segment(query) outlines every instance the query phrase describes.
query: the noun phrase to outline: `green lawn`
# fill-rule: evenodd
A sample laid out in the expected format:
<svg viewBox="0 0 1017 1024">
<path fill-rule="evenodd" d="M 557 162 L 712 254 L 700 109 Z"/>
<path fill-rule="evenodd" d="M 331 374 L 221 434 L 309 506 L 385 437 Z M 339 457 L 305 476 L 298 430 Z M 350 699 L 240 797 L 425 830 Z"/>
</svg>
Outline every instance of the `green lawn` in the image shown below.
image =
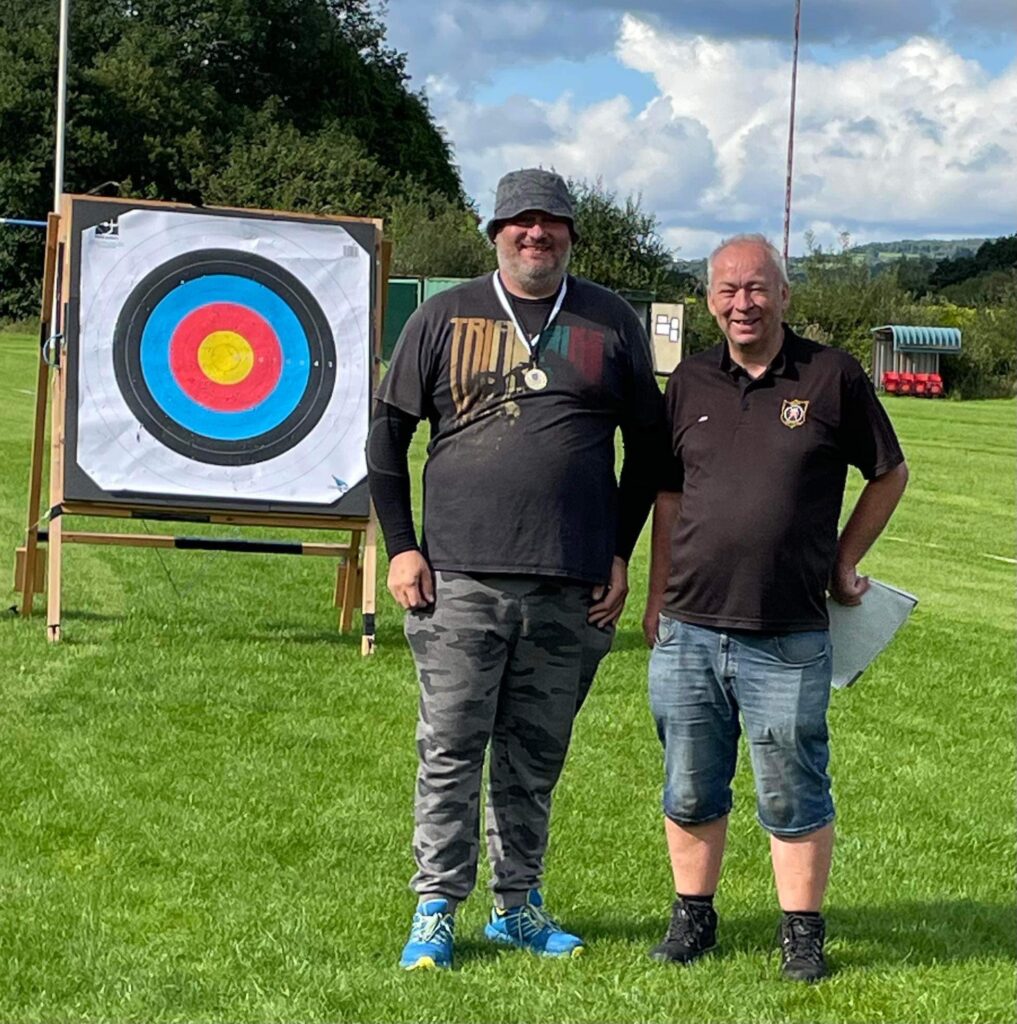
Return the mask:
<svg viewBox="0 0 1017 1024">
<path fill-rule="evenodd" d="M 330 605 L 333 570 L 324 560 L 72 546 L 65 557 L 63 644 L 48 646 L 43 615 L 0 622 L 3 732 L 0 747 L 0 1021 L 592 1021 L 1011 1022 L 1015 1014 L 1015 871 L 1014 532 L 1015 404 L 888 401 L 913 473 L 904 504 L 864 568 L 919 595 L 922 602 L 903 634 L 854 689 L 834 696 L 831 720 L 839 841 L 827 908 L 833 977 L 814 988 L 779 982 L 772 944 L 777 919 L 764 837 L 753 821 L 751 779 L 743 763 L 721 894 L 721 951 L 693 969 L 668 969 L 644 956 L 667 922 L 671 886 L 658 810 L 660 758 L 644 696 L 647 654 L 637 631 L 646 570 L 646 536 L 633 563 L 633 593 L 617 643 L 581 716 L 556 804 L 546 890 L 553 911 L 588 938 L 588 956 L 567 964 L 489 948 L 479 936 L 488 903 L 481 891 L 460 912 L 457 971 L 440 975 L 403 975 L 394 967 L 414 901 L 409 890 L 416 689 L 396 610 L 385 594 L 379 597 L 378 654 L 361 660 L 358 636 L 338 638 Z M 0 336 L 0 560 L 23 539 L 36 347 L 32 337 Z"/>
</svg>

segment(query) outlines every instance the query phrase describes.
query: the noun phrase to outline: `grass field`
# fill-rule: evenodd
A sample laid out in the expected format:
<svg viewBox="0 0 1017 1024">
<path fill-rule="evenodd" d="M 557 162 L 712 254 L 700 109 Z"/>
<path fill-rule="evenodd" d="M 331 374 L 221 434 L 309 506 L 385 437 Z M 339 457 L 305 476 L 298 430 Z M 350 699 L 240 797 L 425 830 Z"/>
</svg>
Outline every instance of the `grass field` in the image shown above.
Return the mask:
<svg viewBox="0 0 1017 1024">
<path fill-rule="evenodd" d="M 65 553 L 64 643 L 47 646 L 43 616 L 0 621 L 0 795 L 0 1021 L 841 1022 L 1012 1022 L 1015 1002 L 1015 779 L 1014 402 L 954 403 L 896 399 L 887 403 L 910 460 L 912 483 L 897 516 L 863 568 L 918 594 L 922 602 L 903 634 L 854 689 L 834 695 L 831 718 L 839 839 L 827 909 L 833 977 L 815 988 L 779 982 L 772 946 L 777 916 L 764 837 L 753 822 L 751 782 L 745 763 L 739 771 L 729 853 L 717 903 L 722 925 L 720 954 L 690 969 L 668 969 L 644 956 L 664 928 L 672 895 L 658 811 L 660 758 L 644 696 L 647 654 L 637 630 L 646 569 L 645 535 L 633 563 L 633 592 L 617 641 L 582 714 L 555 806 L 546 890 L 553 911 L 588 939 L 587 957 L 565 964 L 489 948 L 479 936 L 488 901 L 479 891 L 459 913 L 458 970 L 442 975 L 404 975 L 394 968 L 414 900 L 408 891 L 416 688 L 395 607 L 380 595 L 378 654 L 362 661 L 357 637 L 338 638 L 330 605 L 333 570 L 324 560 L 74 547 Z M 23 537 L 36 348 L 30 336 L 0 334 L 0 561 Z"/>
</svg>

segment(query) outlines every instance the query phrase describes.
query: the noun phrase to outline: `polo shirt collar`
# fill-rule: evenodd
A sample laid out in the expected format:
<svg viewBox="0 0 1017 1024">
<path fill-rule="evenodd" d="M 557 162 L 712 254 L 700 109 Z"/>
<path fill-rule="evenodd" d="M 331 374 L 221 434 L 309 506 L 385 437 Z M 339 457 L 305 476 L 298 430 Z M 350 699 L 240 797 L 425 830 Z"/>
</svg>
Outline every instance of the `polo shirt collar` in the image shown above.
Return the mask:
<svg viewBox="0 0 1017 1024">
<path fill-rule="evenodd" d="M 799 378 L 796 362 L 797 337 L 787 324 L 783 323 L 783 341 L 780 349 L 763 374 L 758 380 L 762 380 L 769 375 L 779 376 L 795 380 Z M 745 370 L 731 359 L 728 344 L 725 340 L 720 346 L 720 369 L 736 380 L 742 376 L 748 376 Z"/>
</svg>

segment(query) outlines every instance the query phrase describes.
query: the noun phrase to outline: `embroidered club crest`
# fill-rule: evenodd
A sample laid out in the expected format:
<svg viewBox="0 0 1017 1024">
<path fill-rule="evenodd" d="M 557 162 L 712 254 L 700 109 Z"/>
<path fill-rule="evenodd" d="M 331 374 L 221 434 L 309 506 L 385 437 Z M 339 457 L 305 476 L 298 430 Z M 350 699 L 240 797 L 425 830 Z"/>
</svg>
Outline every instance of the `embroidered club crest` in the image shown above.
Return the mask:
<svg viewBox="0 0 1017 1024">
<path fill-rule="evenodd" d="M 782 403 L 780 417 L 782 424 L 790 429 L 794 429 L 803 425 L 806 421 L 807 410 L 810 403 L 806 400 L 794 399 L 790 400 L 784 399 Z"/>
</svg>

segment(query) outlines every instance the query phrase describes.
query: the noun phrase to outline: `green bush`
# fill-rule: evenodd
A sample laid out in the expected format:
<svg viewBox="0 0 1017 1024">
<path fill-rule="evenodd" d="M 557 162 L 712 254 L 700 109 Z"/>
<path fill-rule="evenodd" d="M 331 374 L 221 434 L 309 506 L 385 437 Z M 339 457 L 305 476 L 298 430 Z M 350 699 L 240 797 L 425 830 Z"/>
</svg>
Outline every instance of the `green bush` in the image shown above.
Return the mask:
<svg viewBox="0 0 1017 1024">
<path fill-rule="evenodd" d="M 975 310 L 962 332 L 962 352 L 955 356 L 947 356 L 941 359 L 941 370 L 947 395 L 965 399 L 980 398 L 1009 397 L 1017 393 L 1017 354 L 1015 350 L 1015 308 L 1011 306 Z"/>
<path fill-rule="evenodd" d="M 787 320 L 800 332 L 819 341 L 849 351 L 867 370 L 871 370 L 872 328 L 884 325 L 915 323 L 915 302 L 892 275 L 873 275 L 868 266 L 845 255 L 834 255 L 817 252 L 805 261 L 805 280 L 794 283 Z"/>
</svg>

